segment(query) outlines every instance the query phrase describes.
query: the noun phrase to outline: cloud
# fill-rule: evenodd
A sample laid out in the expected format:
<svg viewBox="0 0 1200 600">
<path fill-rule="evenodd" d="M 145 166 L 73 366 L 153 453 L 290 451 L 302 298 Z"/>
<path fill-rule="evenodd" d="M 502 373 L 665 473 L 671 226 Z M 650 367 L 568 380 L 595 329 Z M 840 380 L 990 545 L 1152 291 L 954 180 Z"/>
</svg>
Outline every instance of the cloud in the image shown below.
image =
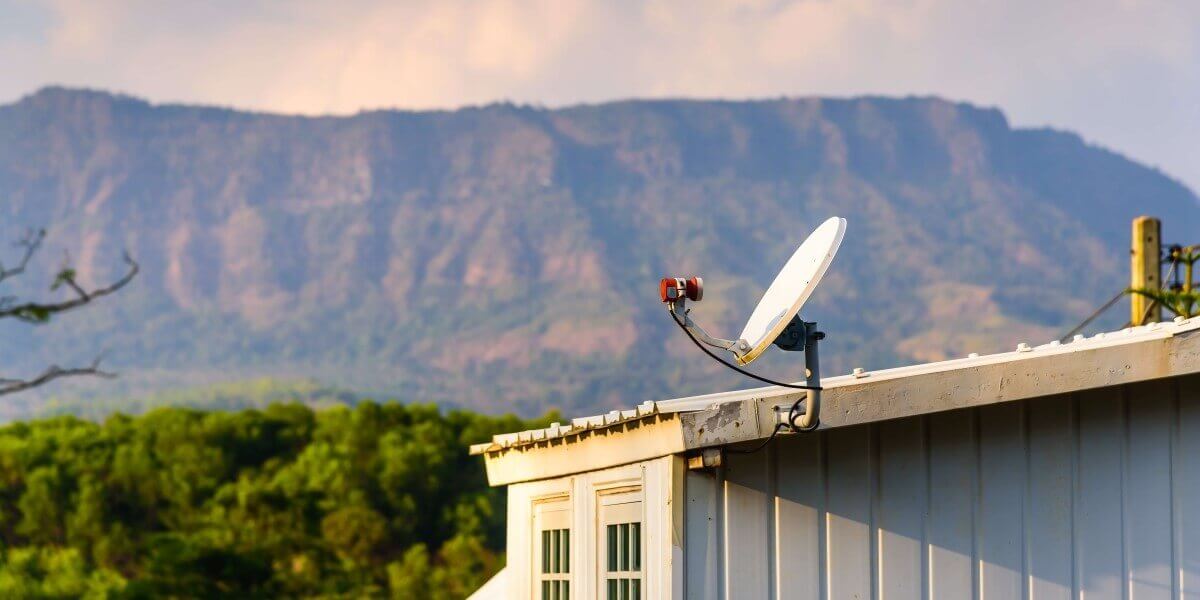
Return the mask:
<svg viewBox="0 0 1200 600">
<path fill-rule="evenodd" d="M 749 97 L 820 94 L 934 94 L 1003 108 L 1016 123 L 1062 127 L 1156 165 L 1200 187 L 1200 110 L 1200 3 L 1163 0 L 1097 0 L 1090 2 L 1022 0 L 695 0 L 690 2 L 593 0 L 443 0 L 435 2 L 252 2 L 223 0 L 195 3 L 59 0 L 42 4 L 0 0 L 0 52 L 21 58 L 0 84 L 0 98 L 14 98 L 48 82 L 116 89 L 162 101 L 182 101 L 305 114 L 344 113 L 379 107 L 442 108 L 504 100 L 555 105 L 633 97 Z"/>
</svg>

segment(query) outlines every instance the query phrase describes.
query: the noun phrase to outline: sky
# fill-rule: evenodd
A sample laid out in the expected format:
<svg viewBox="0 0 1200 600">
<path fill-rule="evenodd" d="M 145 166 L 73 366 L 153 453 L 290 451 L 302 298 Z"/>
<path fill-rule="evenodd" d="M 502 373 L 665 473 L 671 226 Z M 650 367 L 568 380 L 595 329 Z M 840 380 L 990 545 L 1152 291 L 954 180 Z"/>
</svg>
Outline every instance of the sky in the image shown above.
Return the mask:
<svg viewBox="0 0 1200 600">
<path fill-rule="evenodd" d="M 1086 139 L 1161 169 L 1200 192 L 1200 0 L 697 0 L 685 1 L 560 0 L 317 1 L 0 0 L 0 102 L 8 103 L 49 84 L 114 90 L 155 101 L 197 103 L 285 113 L 344 114 L 374 108 L 448 108 L 502 101 L 554 106 L 622 99 L 673 97 L 738 99 L 788 96 L 933 95 L 1002 109 L 1016 126 L 1048 126 L 1075 131 Z"/>
</svg>

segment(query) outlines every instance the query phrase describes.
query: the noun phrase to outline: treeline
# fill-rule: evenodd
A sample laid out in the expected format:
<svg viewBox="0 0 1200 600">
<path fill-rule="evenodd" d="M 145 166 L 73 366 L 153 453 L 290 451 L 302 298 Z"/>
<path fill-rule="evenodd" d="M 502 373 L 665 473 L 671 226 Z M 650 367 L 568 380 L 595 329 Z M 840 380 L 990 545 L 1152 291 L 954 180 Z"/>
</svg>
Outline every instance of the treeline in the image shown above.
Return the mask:
<svg viewBox="0 0 1200 600">
<path fill-rule="evenodd" d="M 93 396 L 75 395 L 55 396 L 31 404 L 26 411 L 17 413 L 13 420 L 69 415 L 99 421 L 114 413 L 141 414 L 160 407 L 178 407 L 226 411 L 250 409 L 264 409 L 273 404 L 294 402 L 318 409 L 342 405 L 353 406 L 365 397 L 352 391 L 327 385 L 312 379 L 292 379 L 258 378 L 160 390 L 146 394 L 128 394 L 117 396 Z"/>
<path fill-rule="evenodd" d="M 461 598 L 488 579 L 503 563 L 504 500 L 502 491 L 487 488 L 481 460 L 467 455 L 466 446 L 498 433 L 543 425 L 510 417 L 489 417 L 459 411 L 444 413 L 430 406 L 369 402 L 317 411 L 298 404 L 273 405 L 262 410 L 207 412 L 181 408 L 157 409 L 139 417 L 112 416 L 101 424 L 65 416 L 8 425 L 0 429 L 0 598 L 324 597 Z"/>
</svg>

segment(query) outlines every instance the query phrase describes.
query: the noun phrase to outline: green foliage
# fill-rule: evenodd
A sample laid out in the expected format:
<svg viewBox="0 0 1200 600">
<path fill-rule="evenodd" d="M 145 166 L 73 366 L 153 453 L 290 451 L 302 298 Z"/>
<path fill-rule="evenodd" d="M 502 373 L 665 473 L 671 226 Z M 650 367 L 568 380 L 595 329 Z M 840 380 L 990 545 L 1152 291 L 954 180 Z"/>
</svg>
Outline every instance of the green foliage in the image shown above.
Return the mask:
<svg viewBox="0 0 1200 600">
<path fill-rule="evenodd" d="M 1155 302 L 1178 316 L 1189 318 L 1200 314 L 1200 290 L 1192 289 L 1177 290 L 1150 288 L 1130 288 L 1127 292 L 1145 297 Z"/>
<path fill-rule="evenodd" d="M 1200 261 L 1200 248 L 1193 246 L 1186 247 L 1172 247 L 1169 257 L 1172 263 L 1170 269 L 1173 274 L 1182 264 L 1183 268 L 1183 277 L 1180 289 L 1141 288 L 1127 290 L 1127 293 L 1140 295 L 1153 301 L 1178 316 L 1190 318 L 1200 313 L 1200 292 L 1195 288 L 1193 280 L 1194 264 Z"/>
<path fill-rule="evenodd" d="M 461 598 L 481 584 L 503 563 L 503 494 L 486 486 L 481 461 L 466 455 L 466 446 L 497 433 L 541 425 L 511 417 L 488 417 L 465 412 L 442 412 L 432 406 L 363 401 L 356 406 L 315 410 L 295 403 L 229 413 L 165 407 L 138 417 L 114 415 L 101 424 L 65 416 L 0 427 L 0 598 L 179 598 L 334 597 Z"/>
<path fill-rule="evenodd" d="M 63 284 L 74 284 L 77 275 L 77 271 L 73 268 L 69 267 L 63 267 L 56 275 L 50 287 L 50 291 L 57 291 Z"/>
</svg>

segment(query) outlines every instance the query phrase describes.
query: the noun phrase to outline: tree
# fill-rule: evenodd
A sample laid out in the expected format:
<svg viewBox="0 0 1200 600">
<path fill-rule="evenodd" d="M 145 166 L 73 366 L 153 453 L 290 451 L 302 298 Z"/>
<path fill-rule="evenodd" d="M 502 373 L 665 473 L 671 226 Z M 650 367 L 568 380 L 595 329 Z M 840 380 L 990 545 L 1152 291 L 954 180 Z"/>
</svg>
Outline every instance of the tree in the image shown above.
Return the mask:
<svg viewBox="0 0 1200 600">
<path fill-rule="evenodd" d="M 12 318 L 32 324 L 45 324 L 55 315 L 76 309 L 113 293 L 126 286 L 138 274 L 139 266 L 126 252 L 123 256 L 127 268 L 123 276 L 108 285 L 90 290 L 85 289 L 77 280 L 77 271 L 66 261 L 56 274 L 50 287 L 50 291 L 67 290 L 71 296 L 66 299 L 41 301 L 22 299 L 15 295 L 0 295 L 0 319 Z M 10 394 L 34 388 L 59 378 L 84 375 L 110 377 L 115 375 L 100 368 L 101 357 L 98 356 L 89 366 L 63 367 L 52 364 L 34 377 L 26 379 L 0 377 L 0 395 Z M 46 235 L 46 230 L 28 231 L 16 244 L 20 251 L 20 257 L 15 265 L 10 268 L 0 262 L 0 286 L 4 285 L 11 279 L 24 274 L 31 261 L 41 247 Z"/>
<path fill-rule="evenodd" d="M 121 598 L 402 598 L 416 600 L 456 600 L 467 596 L 503 565 L 505 512 L 502 493 L 488 486 L 482 462 L 464 452 L 465 445 L 489 439 L 495 433 L 543 426 L 559 417 L 552 415 L 534 421 L 437 410 L 434 406 L 362 401 L 359 409 L 340 408 L 317 411 L 294 403 L 228 413 L 180 408 L 160 408 L 138 417 L 114 416 L 99 424 L 69 416 L 0 425 L 0 598 L 116 597 Z M 411 493 L 395 494 L 394 486 L 411 487 Z M 436 460 L 419 446 L 444 455 Z"/>
</svg>

